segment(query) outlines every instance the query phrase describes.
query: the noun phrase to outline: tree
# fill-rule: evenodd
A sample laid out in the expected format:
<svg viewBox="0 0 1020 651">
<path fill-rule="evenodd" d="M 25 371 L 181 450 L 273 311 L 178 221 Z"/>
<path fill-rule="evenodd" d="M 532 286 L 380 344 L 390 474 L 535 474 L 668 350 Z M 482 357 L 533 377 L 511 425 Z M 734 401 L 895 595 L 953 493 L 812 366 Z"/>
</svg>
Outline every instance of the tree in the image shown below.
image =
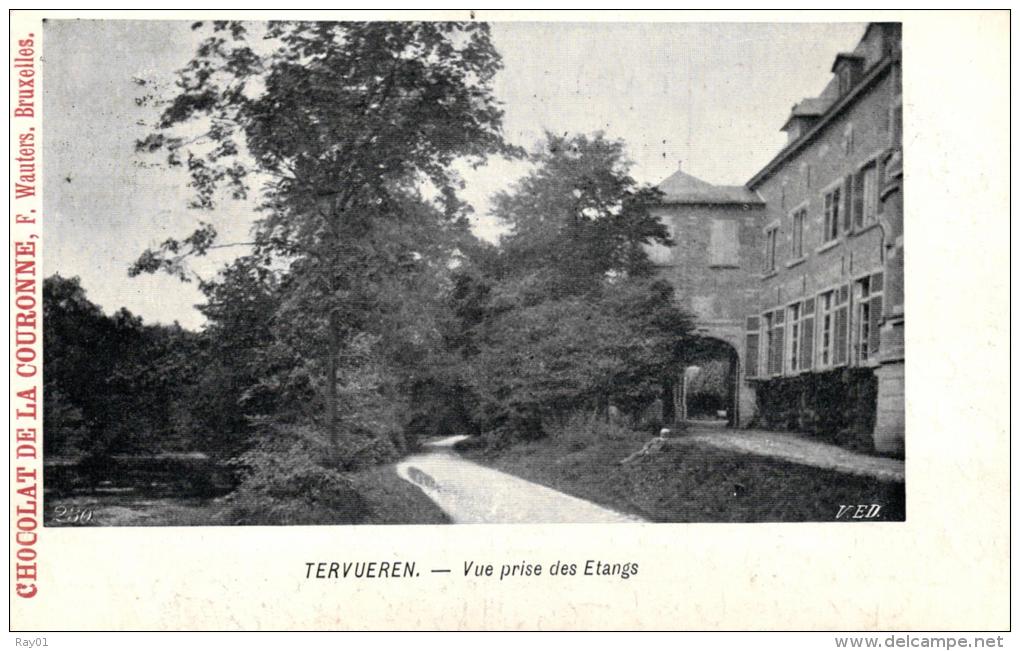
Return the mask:
<svg viewBox="0 0 1020 651">
<path fill-rule="evenodd" d="M 262 265 L 284 268 L 283 289 L 275 317 L 288 343 L 321 360 L 318 383 L 323 388 L 329 431 L 337 445 L 337 384 L 341 352 L 362 334 L 378 305 L 380 279 L 400 272 L 404 266 L 425 264 L 426 250 L 393 223 L 426 214 L 430 232 L 466 227 L 465 206 L 455 198 L 460 182 L 452 164 L 460 158 L 479 165 L 489 154 L 516 155 L 501 137 L 502 112 L 492 93 L 492 79 L 502 64 L 491 43 L 488 26 L 482 23 L 414 22 L 347 23 L 286 21 L 269 23 L 259 39 L 250 35 L 251 25 L 224 21 L 213 23 L 211 33 L 179 76 L 177 93 L 166 107 L 155 132 L 136 145 L 140 152 L 165 151 L 169 166 L 187 165 L 195 192 L 193 207 L 213 209 L 221 189 L 238 198 L 247 196 L 253 183 L 260 186 L 260 207 L 264 215 L 253 228 L 253 257 Z M 130 273 L 164 270 L 183 276 L 184 260 L 215 247 L 215 229 L 206 225 L 184 240 L 167 240 L 158 251 L 145 251 Z M 431 191 L 434 203 L 422 198 Z"/>
<path fill-rule="evenodd" d="M 597 134 L 590 137 L 547 134 L 545 144 L 535 153 L 536 169 L 511 189 L 496 196 L 494 213 L 513 228 L 498 252 L 481 245 L 471 249 L 470 263 L 459 269 L 454 280 L 446 340 L 460 372 L 459 381 L 483 430 L 498 432 L 497 441 L 509 436 L 541 436 L 545 420 L 580 410 L 606 413 L 612 403 L 634 414 L 661 394 L 661 384 L 691 339 L 691 318 L 674 305 L 672 286 L 655 278 L 644 247 L 653 242 L 672 245 L 668 232 L 650 210 L 661 197 L 656 189 L 639 186 L 630 175 L 622 144 Z"/>
<path fill-rule="evenodd" d="M 78 279 L 53 275 L 43 282 L 45 406 L 44 416 L 47 433 L 46 452 L 101 456 L 114 449 L 120 452 L 168 450 L 183 444 L 190 433 L 178 426 L 175 417 L 201 362 L 198 358 L 198 337 L 176 326 L 144 325 L 141 319 L 123 308 L 109 317 L 89 301 Z"/>
<path fill-rule="evenodd" d="M 503 242 L 509 268 L 529 273 L 539 269 L 551 274 L 550 283 L 557 295 L 580 294 L 598 285 L 609 274 L 647 276 L 653 271 L 644 247 L 654 242 L 672 246 L 668 230 L 649 210 L 661 199 L 661 193 L 653 187 L 640 187 L 629 174 L 630 162 L 625 158 L 623 142 L 605 139 L 602 134 L 569 136 L 547 133 L 545 141 L 534 154 L 537 168 L 510 191 L 500 193 L 495 197 L 494 214 L 512 227 L 512 232 Z"/>
</svg>

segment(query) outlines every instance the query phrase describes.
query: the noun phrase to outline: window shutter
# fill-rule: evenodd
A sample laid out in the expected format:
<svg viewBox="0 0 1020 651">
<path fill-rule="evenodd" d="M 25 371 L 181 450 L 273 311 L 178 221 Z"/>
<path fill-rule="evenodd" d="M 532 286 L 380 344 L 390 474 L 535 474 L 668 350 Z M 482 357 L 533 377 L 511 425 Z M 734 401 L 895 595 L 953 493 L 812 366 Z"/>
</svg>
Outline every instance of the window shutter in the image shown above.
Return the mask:
<svg viewBox="0 0 1020 651">
<path fill-rule="evenodd" d="M 715 219 L 711 221 L 709 251 L 709 264 L 717 266 L 736 266 L 739 262 L 738 225 L 736 221 Z"/>
<path fill-rule="evenodd" d="M 748 333 L 746 336 L 745 376 L 751 378 L 758 376 L 759 348 L 759 341 L 760 335 L 757 333 Z"/>
<path fill-rule="evenodd" d="M 784 352 L 785 346 L 784 331 L 784 327 L 780 325 L 775 328 L 775 333 L 774 337 L 775 345 L 775 356 L 773 374 L 777 375 L 782 374 L 784 365 Z"/>
<path fill-rule="evenodd" d="M 870 283 L 871 293 L 879 293 L 883 291 L 883 286 L 884 276 L 883 272 L 876 272 L 871 276 Z"/>
<path fill-rule="evenodd" d="M 836 309 L 835 316 L 834 351 L 833 353 L 834 361 L 835 365 L 845 364 L 847 361 L 848 329 L 849 325 L 848 312 L 849 307 L 845 305 Z"/>
<path fill-rule="evenodd" d="M 885 185 L 886 154 L 883 154 L 879 156 L 877 167 L 877 187 L 876 189 L 878 196 L 876 200 L 876 210 L 877 214 L 883 214 L 883 209 L 882 192 Z"/>
<path fill-rule="evenodd" d="M 844 199 L 842 208 L 843 212 L 843 230 L 850 231 L 854 198 L 854 175 L 851 174 L 846 176 L 844 187 Z"/>
<path fill-rule="evenodd" d="M 801 335 L 800 368 L 804 370 L 810 369 L 812 365 L 813 355 L 813 345 L 814 325 L 815 321 L 814 317 L 807 317 L 802 320 L 801 331 Z"/>
<path fill-rule="evenodd" d="M 864 170 L 854 175 L 853 210 L 853 223 L 858 227 L 863 226 L 864 220 Z"/>
<path fill-rule="evenodd" d="M 869 339 L 868 346 L 869 356 L 874 357 L 879 350 L 880 336 L 879 328 L 881 323 L 882 317 L 883 297 L 880 295 L 872 297 L 870 301 L 869 322 Z"/>
</svg>

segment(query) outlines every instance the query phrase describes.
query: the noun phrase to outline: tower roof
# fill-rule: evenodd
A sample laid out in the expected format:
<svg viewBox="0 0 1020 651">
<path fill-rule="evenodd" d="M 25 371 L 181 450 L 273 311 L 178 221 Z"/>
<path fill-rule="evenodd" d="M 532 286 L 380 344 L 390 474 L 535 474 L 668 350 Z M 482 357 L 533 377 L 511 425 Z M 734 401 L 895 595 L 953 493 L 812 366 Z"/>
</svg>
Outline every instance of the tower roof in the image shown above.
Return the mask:
<svg viewBox="0 0 1020 651">
<path fill-rule="evenodd" d="M 663 202 L 667 204 L 759 204 L 763 203 L 762 199 L 754 192 L 743 186 L 730 186 L 714 185 L 699 179 L 680 170 L 676 172 L 664 180 L 656 187 L 665 194 Z"/>
</svg>

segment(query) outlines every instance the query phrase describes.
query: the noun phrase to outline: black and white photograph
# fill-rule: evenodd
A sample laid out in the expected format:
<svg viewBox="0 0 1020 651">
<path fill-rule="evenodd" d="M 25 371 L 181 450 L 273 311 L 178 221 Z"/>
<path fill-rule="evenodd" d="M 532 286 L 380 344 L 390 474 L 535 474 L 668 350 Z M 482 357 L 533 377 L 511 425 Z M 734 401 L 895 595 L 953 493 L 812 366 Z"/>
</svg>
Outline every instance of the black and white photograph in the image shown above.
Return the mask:
<svg viewBox="0 0 1020 651">
<path fill-rule="evenodd" d="M 1009 11 L 405 9 L 13 10 L 9 42 L 9 535 L 10 642 L 14 648 L 61 648 L 87 630 L 87 649 L 170 648 L 177 640 L 147 633 L 189 631 L 191 648 L 220 648 L 223 631 L 297 633 L 300 647 L 326 648 L 334 631 L 675 631 L 691 649 L 716 641 L 770 648 L 1005 648 L 1010 630 L 1011 547 Z"/>
<path fill-rule="evenodd" d="M 519 523 L 873 522 L 905 520 L 903 119 L 901 24 L 894 22 L 772 23 L 563 23 L 559 22 L 56 20 L 43 22 L 45 252 L 43 270 L 45 526 L 54 527 Z"/>
</svg>

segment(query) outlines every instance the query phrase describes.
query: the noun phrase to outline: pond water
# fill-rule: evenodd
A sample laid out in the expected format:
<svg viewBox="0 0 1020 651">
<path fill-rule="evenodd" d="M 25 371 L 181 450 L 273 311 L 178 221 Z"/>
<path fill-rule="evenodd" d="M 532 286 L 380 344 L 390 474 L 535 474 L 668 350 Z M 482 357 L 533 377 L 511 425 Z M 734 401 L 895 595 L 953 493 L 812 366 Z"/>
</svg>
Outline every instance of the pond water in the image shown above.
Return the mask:
<svg viewBox="0 0 1020 651">
<path fill-rule="evenodd" d="M 44 467 L 45 512 L 44 519 L 45 526 L 96 526 L 186 524 L 203 524 L 202 520 L 216 501 L 234 488 L 235 482 L 231 469 L 215 462 L 201 453 L 139 456 L 114 456 L 99 460 L 48 460 Z"/>
</svg>

